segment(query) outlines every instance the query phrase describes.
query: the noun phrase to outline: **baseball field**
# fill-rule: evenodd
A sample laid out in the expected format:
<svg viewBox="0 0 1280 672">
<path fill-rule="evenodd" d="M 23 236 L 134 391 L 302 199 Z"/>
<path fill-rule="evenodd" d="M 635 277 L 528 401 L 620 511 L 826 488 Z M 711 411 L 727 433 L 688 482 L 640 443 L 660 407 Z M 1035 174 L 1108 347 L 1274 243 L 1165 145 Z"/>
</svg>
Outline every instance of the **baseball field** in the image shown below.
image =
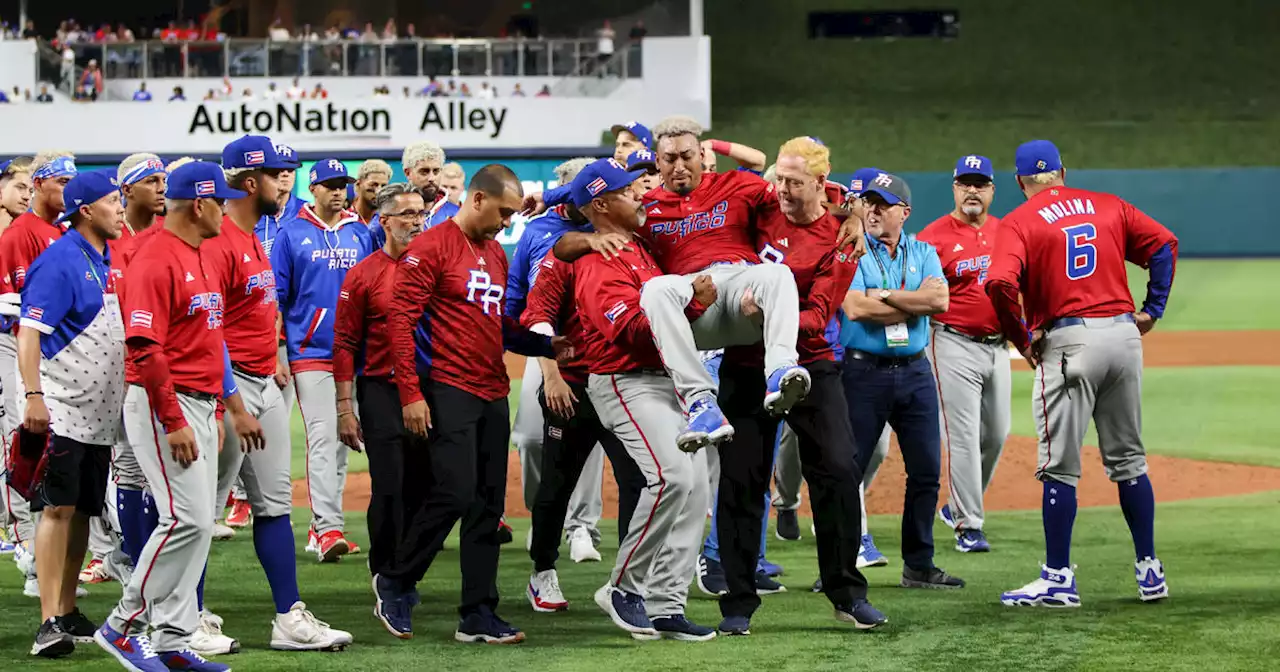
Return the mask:
<svg viewBox="0 0 1280 672">
<path fill-rule="evenodd" d="M 421 587 L 423 602 L 415 612 L 415 640 L 391 639 L 372 616 L 368 574 L 360 555 L 321 567 L 308 555 L 297 558 L 303 598 L 318 617 L 355 634 L 355 645 L 337 655 L 268 652 L 272 607 L 248 531 L 213 546 L 208 573 L 207 605 L 226 619 L 225 631 L 245 648 L 224 660 L 239 670 L 513 669 L 598 670 L 748 669 L 993 670 L 1271 670 L 1280 656 L 1280 575 L 1276 571 L 1280 494 L 1280 302 L 1274 293 L 1280 260 L 1205 260 L 1180 263 L 1166 319 L 1145 340 L 1144 432 L 1157 499 L 1157 550 L 1166 567 L 1172 598 L 1146 605 L 1136 600 L 1131 546 L 1113 485 L 1105 479 L 1094 448 L 1082 482 L 1073 553 L 1084 607 L 1076 611 L 1016 610 L 998 605 L 998 594 L 1035 578 L 1042 555 L 1038 484 L 1032 478 L 1035 443 L 1030 403 L 1030 373 L 1015 361 L 1012 435 L 987 496 L 991 554 L 963 555 L 951 550 L 949 530 L 937 523 L 937 563 L 969 583 L 957 593 L 907 591 L 896 587 L 901 566 L 895 555 L 904 478 L 899 457 L 892 452 L 870 492 L 871 530 L 892 564 L 868 570 L 872 600 L 890 619 L 889 626 L 870 634 L 857 633 L 834 621 L 825 598 L 806 591 L 818 573 L 812 536 L 786 543 L 770 539 L 768 558 L 784 567 L 788 593 L 766 597 L 748 638 L 719 639 L 703 644 L 633 642 L 597 610 L 590 598 L 613 562 L 612 526 L 606 520 L 604 563 L 576 565 L 564 559 L 559 575 L 572 609 L 560 614 L 533 614 L 522 596 L 530 565 L 522 543 L 529 522 L 519 494 L 517 458 L 512 454 L 507 511 L 518 542 L 503 548 L 500 613 L 529 634 L 520 647 L 488 647 L 453 643 L 459 571 L 456 539 L 452 540 Z M 92 644 L 61 661 L 36 661 L 26 655 L 37 625 L 37 603 L 22 596 L 19 573 L 0 566 L 0 669 L 119 669 Z M 364 473 L 353 473 L 347 490 L 348 529 L 354 541 L 367 542 L 362 512 L 369 484 Z M 91 619 L 103 619 L 120 594 L 118 584 L 95 585 L 81 607 Z M 718 606 L 693 588 L 687 613 L 694 621 L 718 624 Z M 301 549 L 306 533 L 305 489 L 295 486 L 295 532 Z M 295 478 L 303 476 L 301 428 L 295 423 Z M 1131 284 L 1140 297 L 1146 274 L 1138 273 Z M 364 460 L 353 454 L 352 472 L 364 472 Z M 610 491 L 605 515 L 614 515 Z"/>
</svg>

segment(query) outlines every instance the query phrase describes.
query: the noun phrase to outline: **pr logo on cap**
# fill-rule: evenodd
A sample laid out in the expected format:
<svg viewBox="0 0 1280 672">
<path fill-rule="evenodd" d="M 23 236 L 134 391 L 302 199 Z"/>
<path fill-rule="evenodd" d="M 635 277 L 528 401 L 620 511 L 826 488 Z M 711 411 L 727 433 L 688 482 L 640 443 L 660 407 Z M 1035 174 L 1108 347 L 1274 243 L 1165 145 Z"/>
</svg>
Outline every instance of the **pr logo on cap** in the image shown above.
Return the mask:
<svg viewBox="0 0 1280 672">
<path fill-rule="evenodd" d="M 979 169 L 982 167 L 982 163 L 980 159 L 976 156 L 971 155 L 965 158 L 965 166 L 975 169 Z"/>
<path fill-rule="evenodd" d="M 258 150 L 256 151 L 244 152 L 245 163 L 250 166 L 264 164 L 266 159 L 264 151 Z"/>
<path fill-rule="evenodd" d="M 593 196 L 597 195 L 603 191 L 607 186 L 606 180 L 602 177 L 598 177 L 588 184 L 587 189 L 589 193 Z"/>
<path fill-rule="evenodd" d="M 333 170 L 338 171 L 345 171 L 344 165 L 340 161 L 336 159 L 332 159 L 328 161 L 328 167 Z"/>
<path fill-rule="evenodd" d="M 654 158 L 652 153 L 644 149 L 635 151 L 635 157 L 639 160 L 644 160 L 646 161 L 651 160 Z"/>
<path fill-rule="evenodd" d="M 216 186 L 214 180 L 207 180 L 194 183 L 196 196 L 212 196 L 216 191 Z"/>
<path fill-rule="evenodd" d="M 874 180 L 875 184 L 879 185 L 886 188 L 891 186 L 893 182 L 889 174 L 885 173 L 879 173 Z"/>
<path fill-rule="evenodd" d="M 1047 163 L 1043 160 L 1038 160 L 1040 161 L 1037 161 L 1036 165 L 1038 169 L 1043 170 L 1047 167 Z"/>
</svg>

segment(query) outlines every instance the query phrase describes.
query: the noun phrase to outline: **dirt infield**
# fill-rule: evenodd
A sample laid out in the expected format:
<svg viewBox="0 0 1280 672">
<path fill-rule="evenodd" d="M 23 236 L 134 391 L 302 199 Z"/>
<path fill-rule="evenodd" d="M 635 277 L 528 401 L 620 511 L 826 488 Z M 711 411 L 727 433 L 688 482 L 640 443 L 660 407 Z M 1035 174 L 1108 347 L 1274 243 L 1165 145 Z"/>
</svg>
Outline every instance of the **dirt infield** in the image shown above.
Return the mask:
<svg viewBox="0 0 1280 672">
<path fill-rule="evenodd" d="M 1162 332 L 1157 329 L 1144 338 L 1144 359 L 1147 367 L 1255 365 L 1280 366 L 1280 350 L 1240 347 L 1241 343 L 1280 342 L 1280 332 Z M 1149 456 L 1150 472 L 1158 501 L 1168 501 L 1249 493 L 1280 489 L 1280 469 L 1203 461 L 1154 455 Z M 1039 509 L 1042 490 L 1033 477 L 1036 465 L 1036 443 L 1033 438 L 1012 436 L 1007 443 L 999 467 L 986 496 L 986 507 L 992 510 Z M 906 476 L 896 441 L 880 470 L 867 502 L 869 513 L 900 513 Z M 1084 449 L 1085 468 L 1078 492 L 1080 506 L 1118 505 L 1117 488 L 1106 479 L 1097 448 L 1090 446 Z M 528 516 L 521 488 L 519 460 L 514 450 L 509 457 L 507 493 L 507 514 L 512 517 Z M 365 511 L 369 497 L 369 478 L 367 472 L 349 476 L 344 501 L 345 510 Z M 616 516 L 617 490 L 611 474 L 606 467 L 605 486 L 605 516 Z M 513 380 L 523 377 L 524 357 L 508 355 L 507 368 Z M 308 506 L 304 481 L 294 482 L 294 506 Z M 945 499 L 947 484 L 944 463 L 941 499 Z M 1025 368 L 1025 363 L 1016 359 L 1013 366 Z M 807 514 L 807 492 L 801 509 Z"/>
</svg>

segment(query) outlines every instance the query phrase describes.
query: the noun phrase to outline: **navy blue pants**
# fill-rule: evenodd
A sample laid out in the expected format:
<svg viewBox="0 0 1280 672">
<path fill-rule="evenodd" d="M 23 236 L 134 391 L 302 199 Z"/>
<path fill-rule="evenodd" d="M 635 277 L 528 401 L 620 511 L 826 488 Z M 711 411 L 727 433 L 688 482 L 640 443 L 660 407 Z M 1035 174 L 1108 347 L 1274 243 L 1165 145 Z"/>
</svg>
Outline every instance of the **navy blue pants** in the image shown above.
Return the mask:
<svg viewBox="0 0 1280 672">
<path fill-rule="evenodd" d="M 905 566 L 918 570 L 933 568 L 934 545 L 932 528 L 939 492 L 940 458 L 939 405 L 935 380 L 925 357 L 891 366 L 882 361 L 855 358 L 846 353 L 842 368 L 842 377 L 849 416 L 858 450 L 858 467 L 864 472 L 886 422 L 893 429 L 898 438 L 904 461 L 907 478 L 902 520 L 902 554 Z"/>
</svg>

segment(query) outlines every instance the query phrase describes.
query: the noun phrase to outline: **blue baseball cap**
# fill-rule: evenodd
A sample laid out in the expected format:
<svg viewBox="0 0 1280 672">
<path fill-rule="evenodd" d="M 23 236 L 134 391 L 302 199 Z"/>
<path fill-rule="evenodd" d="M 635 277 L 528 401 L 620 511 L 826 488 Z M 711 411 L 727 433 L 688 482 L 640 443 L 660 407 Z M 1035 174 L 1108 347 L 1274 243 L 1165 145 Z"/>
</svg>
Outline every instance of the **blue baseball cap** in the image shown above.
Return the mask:
<svg viewBox="0 0 1280 672">
<path fill-rule="evenodd" d="M 957 178 L 965 175 L 980 175 L 989 180 L 994 180 L 994 172 L 991 160 L 985 156 L 975 155 L 968 155 L 958 159 L 953 172 L 953 178 Z"/>
<path fill-rule="evenodd" d="M 222 168 L 227 169 L 287 169 L 296 168 L 296 164 L 280 155 L 271 139 L 266 136 L 258 135 L 246 135 L 226 145 L 222 153 Z"/>
<path fill-rule="evenodd" d="M 631 121 L 624 124 L 618 124 L 611 127 L 611 131 L 615 137 L 622 131 L 628 131 L 634 136 L 646 147 L 652 149 L 653 147 L 653 139 L 650 130 L 645 126 L 635 121 Z"/>
<path fill-rule="evenodd" d="M 354 186 L 354 183 L 348 183 L 346 191 L 346 200 L 353 202 L 356 200 L 356 194 Z"/>
<path fill-rule="evenodd" d="M 898 176 L 883 172 L 879 172 L 876 176 L 866 182 L 862 195 L 865 196 L 870 193 L 874 193 L 880 196 L 890 205 L 903 204 L 911 206 L 911 192 L 905 180 Z"/>
<path fill-rule="evenodd" d="M 166 193 L 167 198 L 178 200 L 191 200 L 203 198 L 237 199 L 247 197 L 245 192 L 228 187 L 222 166 L 207 161 L 194 161 L 178 168 L 169 174 Z"/>
<path fill-rule="evenodd" d="M 629 171 L 633 171 L 642 170 L 649 174 L 653 174 L 658 172 L 655 155 L 649 149 L 642 149 L 631 153 L 628 157 L 626 168 Z"/>
<path fill-rule="evenodd" d="M 1018 147 L 1015 156 L 1015 167 L 1017 176 L 1028 176 L 1036 174 L 1061 170 L 1063 166 L 1058 148 L 1051 142 L 1047 140 L 1033 140 L 1024 143 Z"/>
<path fill-rule="evenodd" d="M 624 188 L 646 174 L 643 170 L 630 171 L 612 158 L 598 160 L 583 168 L 571 183 L 572 200 L 575 206 L 582 208 L 598 195 Z"/>
<path fill-rule="evenodd" d="M 301 166 L 301 161 L 296 152 L 291 146 L 283 144 L 275 144 L 275 149 L 281 160 L 290 163 L 290 168 L 295 170 Z"/>
<path fill-rule="evenodd" d="M 62 177 L 74 177 L 78 171 L 73 158 L 69 157 L 59 157 L 35 171 L 32 175 L 33 179 L 50 179 Z"/>
<path fill-rule="evenodd" d="M 871 167 L 856 170 L 851 179 L 849 187 L 849 192 L 852 196 L 859 197 L 865 189 L 867 184 L 883 171 L 877 168 Z"/>
<path fill-rule="evenodd" d="M 332 180 L 339 179 L 345 180 L 348 185 L 357 181 L 348 174 L 347 168 L 343 162 L 337 159 L 323 159 L 315 163 L 312 167 L 309 174 L 310 179 L 309 184 L 312 185 Z"/>
<path fill-rule="evenodd" d="M 13 160 L 9 159 L 2 162 L 0 162 L 0 173 L 2 173 L 12 164 Z"/>
<path fill-rule="evenodd" d="M 60 223 L 68 220 L 77 212 L 81 206 L 91 204 L 119 190 L 119 185 L 113 170 L 99 170 L 79 173 L 68 182 L 63 193 L 66 210 L 54 223 Z"/>
</svg>

